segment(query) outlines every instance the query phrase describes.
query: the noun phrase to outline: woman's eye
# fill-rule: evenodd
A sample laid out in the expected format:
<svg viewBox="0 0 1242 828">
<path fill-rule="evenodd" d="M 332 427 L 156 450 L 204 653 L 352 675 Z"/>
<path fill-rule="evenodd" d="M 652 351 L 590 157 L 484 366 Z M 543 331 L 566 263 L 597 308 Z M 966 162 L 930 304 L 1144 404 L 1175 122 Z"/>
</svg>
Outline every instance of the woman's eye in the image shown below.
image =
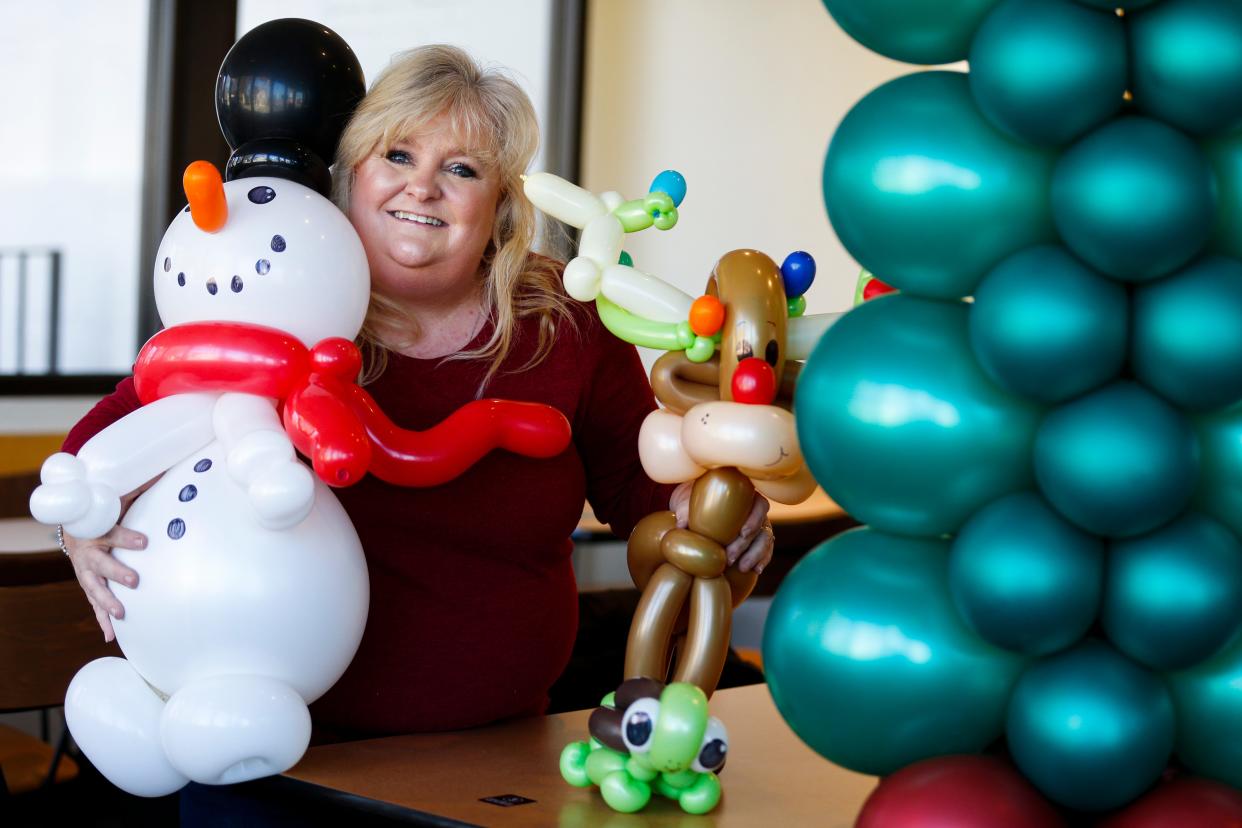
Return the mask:
<svg viewBox="0 0 1242 828">
<path fill-rule="evenodd" d="M 454 163 L 449 166 L 448 171 L 452 174 L 462 178 L 476 178 L 477 174 L 473 168 L 463 163 Z"/>
<path fill-rule="evenodd" d="M 389 150 L 385 155 L 386 160 L 398 164 L 408 164 L 411 160 L 409 155 L 406 151 L 395 150 Z"/>
</svg>

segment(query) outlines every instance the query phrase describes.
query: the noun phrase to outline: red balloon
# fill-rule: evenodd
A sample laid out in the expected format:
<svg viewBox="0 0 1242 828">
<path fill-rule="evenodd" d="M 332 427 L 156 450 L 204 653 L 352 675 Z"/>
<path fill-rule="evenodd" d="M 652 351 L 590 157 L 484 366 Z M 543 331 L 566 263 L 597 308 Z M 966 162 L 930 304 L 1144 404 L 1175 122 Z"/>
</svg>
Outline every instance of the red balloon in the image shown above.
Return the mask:
<svg viewBox="0 0 1242 828">
<path fill-rule="evenodd" d="M 1100 824 L 1104 828 L 1166 828 L 1170 826 L 1193 826 L 1197 828 L 1242 828 L 1242 791 L 1219 782 L 1198 778 L 1180 777 L 1159 786 Z"/>
<path fill-rule="evenodd" d="M 1061 816 L 1015 768 L 1000 759 L 974 755 L 956 755 L 931 758 L 912 764 L 885 778 L 867 800 L 856 823 L 856 828 L 1023 828 L 1054 828 L 1065 824 Z"/>
<path fill-rule="evenodd" d="M 867 301 L 879 296 L 894 292 L 895 288 L 876 278 L 872 278 L 864 287 L 863 292 L 863 300 Z"/>
<path fill-rule="evenodd" d="M 769 405 L 775 399 L 776 387 L 775 374 L 773 368 L 761 358 L 750 357 L 741 361 L 736 368 L 732 382 L 732 395 L 735 402 L 748 404 Z"/>
</svg>

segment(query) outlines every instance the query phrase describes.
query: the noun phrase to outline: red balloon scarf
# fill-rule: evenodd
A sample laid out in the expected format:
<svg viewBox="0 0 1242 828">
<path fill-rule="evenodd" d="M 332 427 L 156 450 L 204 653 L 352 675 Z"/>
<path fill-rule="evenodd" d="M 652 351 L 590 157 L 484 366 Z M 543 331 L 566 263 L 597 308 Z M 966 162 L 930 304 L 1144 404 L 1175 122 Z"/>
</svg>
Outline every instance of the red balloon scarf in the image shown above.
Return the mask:
<svg viewBox="0 0 1242 828">
<path fill-rule="evenodd" d="M 217 391 L 247 393 L 281 400 L 283 425 L 297 449 L 311 459 L 316 474 L 328 485 L 346 487 L 370 472 L 382 480 L 402 486 L 434 486 L 458 476 L 495 447 L 531 457 L 546 458 L 560 454 L 569 444 L 570 426 L 562 413 L 548 405 L 489 399 L 469 402 L 438 424 L 423 432 L 402 429 L 393 424 L 364 389 L 355 383 L 362 364 L 357 348 L 345 338 L 327 338 L 309 349 L 291 335 L 270 328 L 238 323 L 209 322 L 178 325 L 158 332 L 141 350 L 134 368 L 136 390 L 143 404 L 178 393 Z"/>
</svg>

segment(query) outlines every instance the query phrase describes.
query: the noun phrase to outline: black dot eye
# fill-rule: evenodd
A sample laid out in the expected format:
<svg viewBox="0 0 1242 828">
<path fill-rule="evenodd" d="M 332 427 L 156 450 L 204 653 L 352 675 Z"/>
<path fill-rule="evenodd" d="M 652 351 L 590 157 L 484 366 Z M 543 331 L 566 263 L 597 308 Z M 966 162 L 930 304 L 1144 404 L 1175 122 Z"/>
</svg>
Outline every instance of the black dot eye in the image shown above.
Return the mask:
<svg viewBox="0 0 1242 828">
<path fill-rule="evenodd" d="M 779 358 L 779 344 L 774 340 L 770 340 L 767 344 L 765 350 L 765 360 L 770 366 L 775 367 Z"/>
<path fill-rule="evenodd" d="M 722 739 L 713 739 L 702 747 L 698 757 L 699 764 L 710 771 L 718 768 L 724 764 L 727 750 L 727 745 Z"/>
<path fill-rule="evenodd" d="M 269 273 L 270 269 L 270 261 L 266 259 L 261 259 L 256 262 L 255 270 L 260 275 L 265 275 Z"/>
<path fill-rule="evenodd" d="M 243 282 L 240 276 L 234 275 L 231 280 L 230 289 L 235 293 L 240 293 L 243 288 Z"/>
<path fill-rule="evenodd" d="M 257 186 L 248 191 L 248 199 L 255 204 L 265 204 L 270 202 L 276 197 L 276 193 L 271 187 L 265 186 Z"/>
<path fill-rule="evenodd" d="M 170 257 L 166 257 L 163 262 L 163 269 L 165 272 L 169 272 L 171 268 L 171 261 Z"/>
<path fill-rule="evenodd" d="M 175 518 L 169 522 L 167 529 L 167 533 L 170 538 L 174 540 L 178 540 L 184 535 L 186 528 L 185 522 L 179 518 Z"/>
<path fill-rule="evenodd" d="M 210 295 L 217 295 L 218 287 L 214 278 L 207 279 L 206 288 Z"/>
<path fill-rule="evenodd" d="M 280 235 L 273 235 L 271 242 L 271 249 L 275 252 L 283 252 L 286 248 L 286 240 Z"/>
<path fill-rule="evenodd" d="M 183 487 L 179 492 L 178 499 L 182 502 L 187 502 L 194 499 L 198 494 L 196 486 L 190 484 Z"/>
<path fill-rule="evenodd" d="M 628 718 L 625 727 L 626 739 L 632 746 L 641 746 L 646 744 L 651 737 L 653 727 L 651 718 L 646 712 L 638 711 Z"/>
<path fill-rule="evenodd" d="M 185 208 L 184 208 L 182 212 L 186 212 L 186 213 L 190 212 L 190 205 L 187 204 Z"/>
<path fill-rule="evenodd" d="M 178 285 L 184 287 L 186 283 L 186 280 L 184 272 L 179 272 L 177 277 L 177 281 Z"/>
<path fill-rule="evenodd" d="M 194 471 L 200 473 L 208 471 L 212 466 L 212 460 L 205 458 L 198 461 L 193 468 Z"/>
</svg>

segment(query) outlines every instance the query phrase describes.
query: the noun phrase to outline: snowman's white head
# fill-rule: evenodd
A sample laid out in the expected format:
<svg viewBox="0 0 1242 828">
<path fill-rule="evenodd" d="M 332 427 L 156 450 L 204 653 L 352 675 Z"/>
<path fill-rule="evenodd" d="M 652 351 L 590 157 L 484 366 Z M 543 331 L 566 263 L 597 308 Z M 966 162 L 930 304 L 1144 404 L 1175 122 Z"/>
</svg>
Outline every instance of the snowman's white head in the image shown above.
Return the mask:
<svg viewBox="0 0 1242 828">
<path fill-rule="evenodd" d="M 161 242 L 153 271 L 156 305 L 165 326 L 208 321 L 243 322 L 275 328 L 294 335 L 309 347 L 331 335 L 353 340 L 361 327 L 369 300 L 369 272 L 364 248 L 348 220 L 333 204 L 313 190 L 289 180 L 267 177 L 244 178 L 224 183 L 211 166 L 198 161 L 191 169 L 209 168 L 215 177 L 204 196 L 191 189 L 187 170 L 187 191 L 191 203 L 172 221 Z"/>
</svg>

